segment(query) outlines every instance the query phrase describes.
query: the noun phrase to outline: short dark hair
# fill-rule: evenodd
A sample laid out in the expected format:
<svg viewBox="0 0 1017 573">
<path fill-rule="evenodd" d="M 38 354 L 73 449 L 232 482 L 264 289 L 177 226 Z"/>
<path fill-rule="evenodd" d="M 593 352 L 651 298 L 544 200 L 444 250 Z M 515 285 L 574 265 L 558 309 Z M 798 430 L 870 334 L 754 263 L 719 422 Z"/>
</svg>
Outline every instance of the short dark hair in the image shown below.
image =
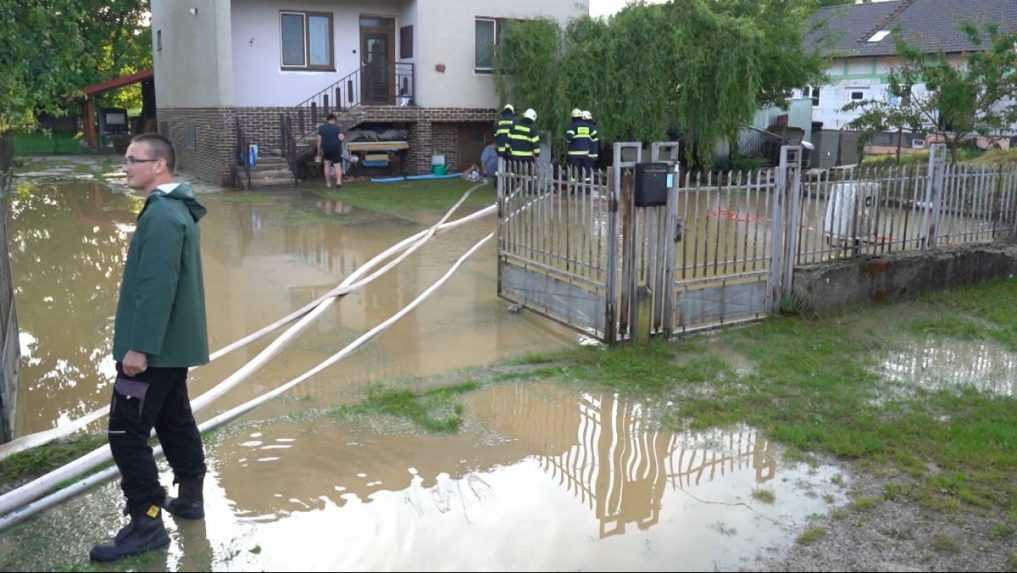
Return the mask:
<svg viewBox="0 0 1017 573">
<path fill-rule="evenodd" d="M 171 174 L 175 169 L 175 151 L 172 142 L 167 138 L 159 134 L 153 133 L 143 133 L 132 138 L 131 143 L 146 143 L 152 151 L 154 159 L 164 159 Z"/>
<path fill-rule="evenodd" d="M 335 113 L 331 113 L 326 117 L 327 121 L 332 121 L 337 119 L 337 117 Z"/>
</svg>

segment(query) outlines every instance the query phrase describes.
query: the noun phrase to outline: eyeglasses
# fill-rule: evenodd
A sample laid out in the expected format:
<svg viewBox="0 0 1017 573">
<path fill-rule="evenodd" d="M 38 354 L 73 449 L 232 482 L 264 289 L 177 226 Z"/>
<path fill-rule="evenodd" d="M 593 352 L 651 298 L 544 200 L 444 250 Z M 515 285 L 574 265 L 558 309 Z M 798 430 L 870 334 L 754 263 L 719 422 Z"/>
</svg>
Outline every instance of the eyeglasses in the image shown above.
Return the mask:
<svg viewBox="0 0 1017 573">
<path fill-rule="evenodd" d="M 135 165 L 141 163 L 154 162 L 160 159 L 142 159 L 136 158 L 132 156 L 126 156 L 123 161 L 124 165 L 130 166 Z"/>
</svg>

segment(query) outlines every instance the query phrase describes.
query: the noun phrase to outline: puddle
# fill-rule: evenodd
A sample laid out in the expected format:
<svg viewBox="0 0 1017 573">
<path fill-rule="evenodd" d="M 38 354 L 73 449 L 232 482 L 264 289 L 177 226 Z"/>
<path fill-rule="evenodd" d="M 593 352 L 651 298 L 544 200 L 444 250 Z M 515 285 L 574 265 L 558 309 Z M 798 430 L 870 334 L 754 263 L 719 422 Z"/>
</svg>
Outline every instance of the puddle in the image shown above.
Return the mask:
<svg viewBox="0 0 1017 573">
<path fill-rule="evenodd" d="M 964 387 L 972 387 L 980 391 L 1013 398 L 1017 390 L 1017 356 L 990 342 L 968 341 L 935 337 L 927 338 L 904 344 L 902 349 L 889 352 L 878 368 L 880 375 L 890 382 L 918 387 L 928 390 L 954 390 Z"/>
<path fill-rule="evenodd" d="M 115 370 L 110 356 L 117 292 L 127 249 L 143 201 L 95 182 L 18 180 L 12 197 L 9 235 L 23 357 L 15 427 L 18 435 L 44 430 L 107 404 Z M 407 206 L 406 217 L 386 215 L 291 191 L 272 193 L 202 193 L 201 200 L 210 211 L 202 222 L 203 256 L 210 345 L 213 351 L 278 319 L 333 288 L 359 266 L 394 243 L 424 228 L 438 217 Z M 510 313 L 496 295 L 495 246 L 493 242 L 470 259 L 439 293 L 359 352 L 296 389 L 291 396 L 331 404 L 359 399 L 361 384 L 382 379 L 429 375 L 532 353 L 574 347 L 576 338 L 569 331 L 527 313 Z M 446 271 L 464 251 L 493 228 L 493 218 L 469 225 L 436 239 L 366 289 L 336 303 L 271 364 L 211 407 L 220 412 L 292 379 L 316 365 L 404 306 Z M 268 338 L 191 373 L 192 397 L 227 377 L 268 344 Z M 285 399 L 266 404 L 267 415 L 285 413 L 291 406 Z"/>
<path fill-rule="evenodd" d="M 694 433 L 674 433 L 658 428 L 652 408 L 610 393 L 588 393 L 544 383 L 494 386 L 464 396 L 466 423 L 462 433 L 450 436 L 378 433 L 323 418 L 314 424 L 262 423 L 234 426 L 207 448 L 211 471 L 206 480 L 206 520 L 201 531 L 185 523 L 174 532 L 171 548 L 159 558 L 158 569 L 204 568 L 254 570 L 702 570 L 751 568 L 761 550 L 790 545 L 810 516 L 846 502 L 844 486 L 831 483 L 840 470 L 832 466 L 811 467 L 783 461 L 780 450 L 752 427 Z M 0 568 L 82 563 L 90 544 L 116 526 L 116 486 L 111 484 L 0 538 Z M 78 531 L 61 555 L 41 557 L 20 545 L 23 541 L 63 530 Z M 97 527 L 79 531 L 88 524 L 61 515 L 87 516 Z M 772 492 L 772 504 L 758 498 L 753 492 Z"/>
</svg>

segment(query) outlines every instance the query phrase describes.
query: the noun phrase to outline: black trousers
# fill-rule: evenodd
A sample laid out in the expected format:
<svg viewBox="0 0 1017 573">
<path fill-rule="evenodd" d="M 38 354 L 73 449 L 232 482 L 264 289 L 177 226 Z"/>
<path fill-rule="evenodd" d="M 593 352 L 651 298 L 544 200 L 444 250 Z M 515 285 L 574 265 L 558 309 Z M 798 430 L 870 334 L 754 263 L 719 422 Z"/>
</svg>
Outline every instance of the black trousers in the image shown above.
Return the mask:
<svg viewBox="0 0 1017 573">
<path fill-rule="evenodd" d="M 167 459 L 174 472 L 175 481 L 200 478 L 207 472 L 200 434 L 191 410 L 186 384 L 187 368 L 150 368 L 135 377 L 123 375 L 122 365 L 117 363 L 118 375 L 111 402 L 108 435 L 113 457 L 122 475 L 121 486 L 126 497 L 129 511 L 141 510 L 151 504 L 162 505 L 167 493 L 159 483 L 157 469 L 149 441 L 151 430 L 155 429 Z"/>
</svg>

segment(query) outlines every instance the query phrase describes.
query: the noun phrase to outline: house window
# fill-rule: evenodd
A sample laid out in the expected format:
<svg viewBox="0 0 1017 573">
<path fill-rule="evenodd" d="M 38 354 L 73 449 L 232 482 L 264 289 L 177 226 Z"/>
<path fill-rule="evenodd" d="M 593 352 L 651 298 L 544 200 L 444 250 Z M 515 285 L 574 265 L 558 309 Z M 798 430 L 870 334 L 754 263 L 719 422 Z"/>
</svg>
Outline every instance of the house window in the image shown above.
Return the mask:
<svg viewBox="0 0 1017 573">
<path fill-rule="evenodd" d="M 858 91 L 852 91 L 850 97 L 852 101 L 859 101 L 864 99 L 864 92 Z"/>
<path fill-rule="evenodd" d="M 334 47 L 332 15 L 327 13 L 281 12 L 281 28 L 282 68 L 287 69 L 307 69 L 334 70 Z"/>
<path fill-rule="evenodd" d="M 475 68 L 476 72 L 491 73 L 494 69 L 494 59 L 495 47 L 497 40 L 497 21 L 493 19 L 484 19 L 478 18 L 475 22 Z"/>
<path fill-rule="evenodd" d="M 400 28 L 400 59 L 408 59 L 413 58 L 413 26 L 405 26 Z"/>
<path fill-rule="evenodd" d="M 876 43 L 880 42 L 884 39 L 890 34 L 890 30 L 879 30 L 871 36 L 867 41 L 871 43 Z"/>
<path fill-rule="evenodd" d="M 820 104 L 820 87 L 815 87 L 807 86 L 801 89 L 802 93 L 802 97 L 809 98 L 812 100 L 812 105 L 817 108 Z"/>
</svg>

